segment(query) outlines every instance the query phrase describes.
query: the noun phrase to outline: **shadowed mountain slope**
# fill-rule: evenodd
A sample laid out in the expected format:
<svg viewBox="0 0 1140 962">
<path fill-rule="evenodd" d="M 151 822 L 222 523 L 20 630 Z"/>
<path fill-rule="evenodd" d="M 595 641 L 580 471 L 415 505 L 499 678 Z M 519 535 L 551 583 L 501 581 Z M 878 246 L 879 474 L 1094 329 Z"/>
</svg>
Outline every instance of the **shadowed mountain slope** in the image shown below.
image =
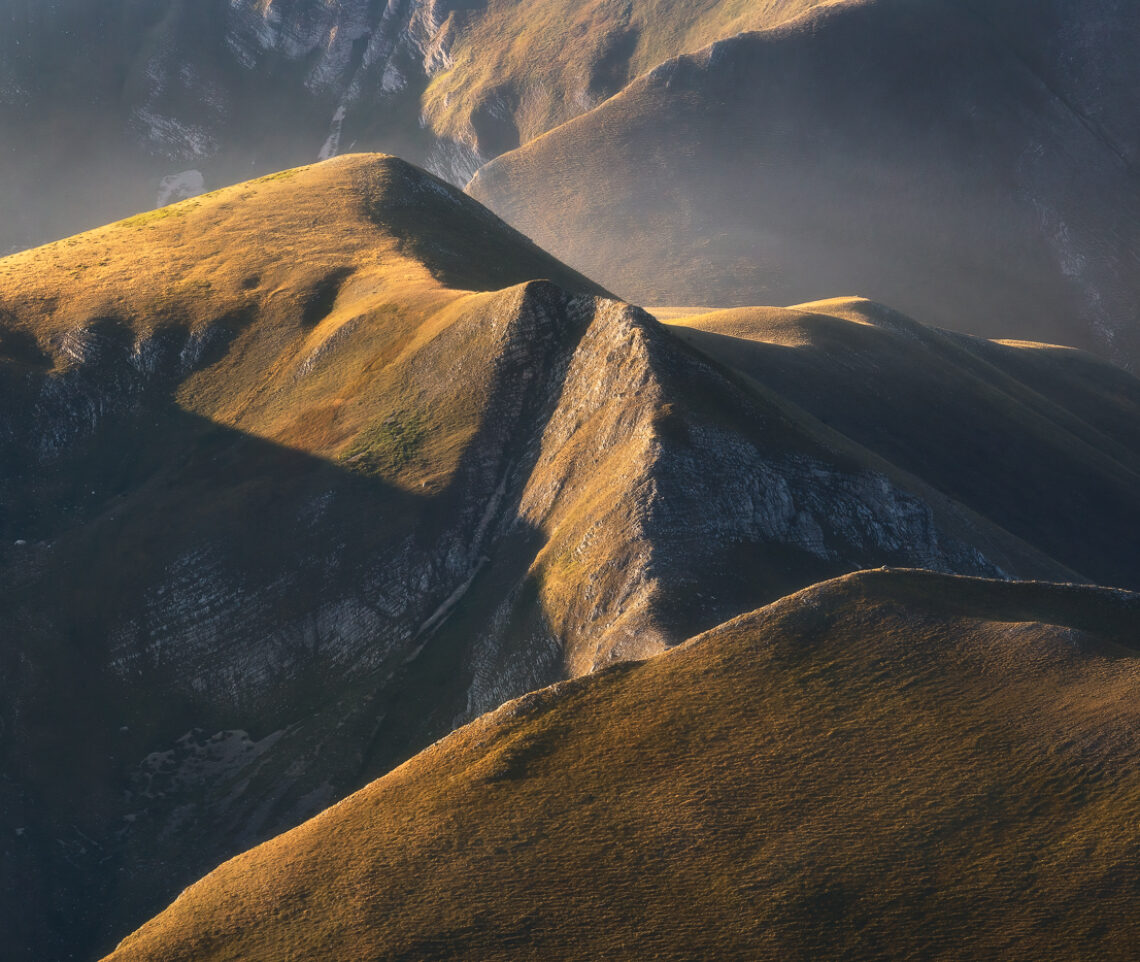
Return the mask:
<svg viewBox="0 0 1140 962">
<path fill-rule="evenodd" d="M 979 10 L 964 2 L 882 1 L 821 9 L 771 31 L 742 34 L 662 65 L 601 106 L 481 168 L 468 191 L 568 263 L 575 265 L 624 297 L 643 303 L 711 304 L 794 303 L 854 290 L 940 326 L 987 336 L 1022 337 L 1083 347 L 1128 366 L 1140 359 L 1140 185 L 1129 139 L 1138 86 L 1129 47 L 1138 13 L 1128 4 L 1051 4 L 1043 15 L 1011 0 Z"/>
<path fill-rule="evenodd" d="M 392 157 L 352 156 L 258 180 L 0 261 L 0 787 L 0 870 L 21 884 L 4 893 L 0 922 L 27 959 L 88 956 L 109 946 L 217 862 L 295 824 L 388 770 L 460 724 L 520 693 L 624 659 L 645 657 L 802 586 L 858 568 L 888 564 L 970 574 L 1077 581 L 1093 577 L 1076 567 L 1047 503 L 1032 501 L 1039 525 L 1007 525 L 1011 488 L 984 504 L 959 477 L 948 482 L 844 434 L 796 401 L 732 367 L 553 260 L 455 188 Z M 1112 452 L 1125 441 L 1110 429 L 1080 445 L 1039 411 L 1024 410 L 1004 424 L 1031 437 L 1023 450 L 1044 477 L 1084 466 L 1071 497 L 1094 508 L 1084 523 L 1106 532 L 1136 512 L 1099 497 L 1123 476 Z M 1097 578 L 1130 586 L 1135 562 L 1105 537 Z M 1087 393 L 1083 419 L 1125 417 L 1115 400 Z M 945 389 L 976 393 L 986 411 L 983 387 L 960 378 Z M 887 344 L 882 364 L 911 363 Z"/>
<path fill-rule="evenodd" d="M 678 54 L 699 50 L 712 41 L 744 31 L 772 27 L 837 0 L 697 0 L 685 3 L 651 0 L 617 3 L 601 0 L 491 0 L 476 15 L 456 16 L 448 62 L 434 75 L 423 96 L 424 120 L 443 141 L 467 146 L 481 163 L 527 142 L 597 105 L 649 70 Z"/>
<path fill-rule="evenodd" d="M 1098 583 L 1140 588 L 1140 558 L 1118 531 L 1140 525 L 1140 382 L 1120 369 L 1076 350 L 1040 344 L 994 342 L 930 328 L 879 304 L 859 299 L 837 299 L 790 308 L 745 308 L 677 318 L 675 329 L 683 340 L 808 411 L 827 425 L 1024 539 Z"/>
<path fill-rule="evenodd" d="M 669 654 L 527 695 L 472 723 L 308 823 L 219 867 L 118 947 L 113 962 L 314 959 L 700 958 L 1127 958 L 1135 942 L 1138 832 L 1133 815 L 1139 792 L 1137 595 L 1100 589 L 997 583 L 894 570 L 864 573 L 816 586 L 721 626 Z"/>
</svg>

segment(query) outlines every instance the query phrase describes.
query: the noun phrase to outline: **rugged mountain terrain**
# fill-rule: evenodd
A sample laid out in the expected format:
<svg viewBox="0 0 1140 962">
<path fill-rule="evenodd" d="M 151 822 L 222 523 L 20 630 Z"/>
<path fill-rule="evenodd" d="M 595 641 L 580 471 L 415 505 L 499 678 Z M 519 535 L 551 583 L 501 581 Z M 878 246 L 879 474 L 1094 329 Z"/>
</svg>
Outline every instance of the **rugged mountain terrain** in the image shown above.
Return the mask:
<svg viewBox="0 0 1140 962">
<path fill-rule="evenodd" d="M 734 31 L 772 25 L 816 4 L 820 0 L 711 0 L 682 4 L 648 0 L 579 3 L 566 0 L 237 0 L 43 0 L 0 0 L 0 253 L 60 237 L 155 205 L 353 148 L 388 151 L 420 162 L 461 185 L 488 159 L 599 103 L 645 69 Z"/>
<path fill-rule="evenodd" d="M 625 659 L 645 657 L 802 586 L 855 569 L 891 563 L 965 574 L 1137 585 L 1136 560 L 1118 546 L 1138 512 L 1131 419 L 1140 390 L 1131 377 L 1073 352 L 979 344 L 928 331 L 872 304 L 829 308 L 858 349 L 807 360 L 794 385 L 755 361 L 765 335 L 751 314 L 728 357 L 716 316 L 671 329 L 556 262 L 456 189 L 392 157 L 352 156 L 250 182 L 0 261 L 0 837 L 0 876 L 9 881 L 1 922 L 26 959 L 86 957 L 116 940 L 219 861 L 306 818 L 506 698 Z M 814 403 L 808 381 L 824 396 L 880 349 L 881 382 L 906 394 L 892 428 L 913 439 L 917 455 Z M 960 414 L 1024 433 L 1021 470 L 994 469 L 992 438 L 970 443 L 955 424 L 918 415 L 952 396 Z M 1030 484 L 1062 487 L 1100 556 L 1065 540 L 1073 519 Z M 941 378 L 913 383 L 909 339 L 924 343 Z M 957 470 L 935 457 L 941 432 L 957 449 Z"/>
<path fill-rule="evenodd" d="M 460 185 L 477 173 L 472 193 L 564 260 L 638 303 L 783 304 L 854 290 L 941 326 L 1074 344 L 1130 366 L 1137 360 L 1140 187 L 1137 171 L 1140 81 L 1130 41 L 1140 27 L 1140 12 L 1123 0 L 994 0 L 703 0 L 683 4 L 653 0 L 337 0 L 114 0 L 0 1 L 0 252 L 15 250 L 261 173 L 354 149 L 398 152 Z"/>
<path fill-rule="evenodd" d="M 771 27 L 837 0 L 695 0 L 685 3 L 656 0 L 613 2 L 607 0 L 489 0 L 453 32 L 446 62 L 432 78 L 423 96 L 424 120 L 443 142 L 467 146 L 478 163 L 531 140 L 604 101 L 640 75 L 679 53 L 698 50 L 714 40 L 744 31 Z"/>
<path fill-rule="evenodd" d="M 1130 41 L 1140 27 L 1136 5 L 1115 2 L 1031 4 L 1018 0 L 981 4 L 960 0 L 878 0 L 820 8 L 773 30 L 741 34 L 661 65 L 601 106 L 481 168 L 468 190 L 557 256 L 637 303 L 734 305 L 797 302 L 854 291 L 941 326 L 991 336 L 1024 337 L 1088 348 L 1127 366 L 1140 362 L 1140 180 L 1137 175 L 1135 122 L 1140 92 Z"/>
<path fill-rule="evenodd" d="M 111 954 L 114 962 L 244 960 L 715 958 L 790 959 L 1128 958 L 1137 940 L 1137 848 L 1140 596 L 1100 589 L 1001 583 L 897 571 L 858 574 L 817 586 L 727 623 L 664 655 L 527 695 L 461 729 L 319 817 L 225 864 L 188 890 Z"/>
</svg>

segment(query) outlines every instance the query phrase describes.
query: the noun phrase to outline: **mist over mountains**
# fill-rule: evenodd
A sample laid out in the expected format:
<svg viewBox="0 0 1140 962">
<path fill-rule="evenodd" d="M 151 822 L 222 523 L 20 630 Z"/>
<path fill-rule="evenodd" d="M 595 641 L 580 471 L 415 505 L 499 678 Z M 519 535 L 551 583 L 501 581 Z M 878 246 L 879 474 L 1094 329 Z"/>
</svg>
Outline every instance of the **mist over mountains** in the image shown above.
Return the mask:
<svg viewBox="0 0 1140 962">
<path fill-rule="evenodd" d="M 663 65 L 590 113 L 479 170 L 470 192 L 562 258 L 636 302 L 725 306 L 809 301 L 841 291 L 861 293 L 947 328 L 1082 346 L 1129 365 L 1137 358 L 1140 183 L 1126 118 L 1136 116 L 1136 81 L 1126 50 L 1140 23 L 1132 10 L 1105 13 L 1120 30 L 1110 36 L 1082 33 L 1027 12 L 1015 44 L 1007 39 L 1001 3 L 981 15 L 964 4 L 881 2 L 833 6 L 774 31 L 741 35 Z"/>
<path fill-rule="evenodd" d="M 1057 0 L 386 0 L 0 0 L 0 956 L 6 960 L 323 959 L 1125 957 L 1136 936 L 1135 712 L 1140 512 L 1140 66 L 1132 54 L 1140 13 L 1128 2 Z"/>
<path fill-rule="evenodd" d="M 649 3 L 638 5 L 555 3 L 489 4 L 464 0 L 344 0 L 340 2 L 129 0 L 97 3 L 68 0 L 37 5 L 5 0 L 0 16 L 5 25 L 0 62 L 0 96 L 5 132 L 3 231 L 0 250 L 42 242 L 151 207 L 180 185 L 198 183 L 178 176 L 197 170 L 211 189 L 353 148 L 396 152 L 462 186 L 482 163 L 604 100 L 637 74 L 679 51 L 701 46 L 731 26 L 761 26 L 790 16 L 801 4 L 760 4 L 747 14 L 725 0 L 689 5 Z M 563 47 L 567 17 L 572 51 L 560 61 L 545 54 Z"/>
<path fill-rule="evenodd" d="M 1140 206 L 1135 125 L 1140 83 L 1129 39 L 1140 26 L 1136 10 L 1124 3 L 975 4 L 962 0 L 661 4 L 572 3 L 567 0 L 344 2 L 61 2 L 41 5 L 7 1 L 0 75 L 4 144 L 0 250 L 19 249 L 167 202 L 346 150 L 382 150 L 422 165 L 478 197 L 564 260 L 634 301 L 728 306 L 797 302 L 854 291 L 955 330 L 1078 344 L 1129 367 L 1137 357 L 1136 220 Z"/>
</svg>

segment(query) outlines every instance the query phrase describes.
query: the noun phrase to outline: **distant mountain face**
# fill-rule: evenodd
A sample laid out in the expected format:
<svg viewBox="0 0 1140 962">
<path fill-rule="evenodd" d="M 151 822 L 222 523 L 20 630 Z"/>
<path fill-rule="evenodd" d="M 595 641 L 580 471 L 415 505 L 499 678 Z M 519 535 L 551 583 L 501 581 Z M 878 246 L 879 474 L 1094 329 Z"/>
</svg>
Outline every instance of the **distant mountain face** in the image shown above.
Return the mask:
<svg viewBox="0 0 1140 962">
<path fill-rule="evenodd" d="M 310 0 L 123 0 L 95 5 L 69 0 L 36 5 L 3 0 L 0 17 L 0 251 L 14 250 L 220 186 L 348 150 L 382 150 L 410 158 L 455 184 L 470 183 L 473 194 L 556 254 L 633 301 L 726 306 L 799 302 L 856 291 L 939 325 L 988 336 L 1017 336 L 1081 346 L 1130 367 L 1138 361 L 1140 178 L 1137 172 L 1140 75 L 1129 40 L 1140 28 L 1140 14 L 1126 1 L 798 0 L 607 3 L 575 0 L 346 0 L 333 4 Z"/>
<path fill-rule="evenodd" d="M 647 68 L 737 29 L 770 25 L 813 5 L 812 0 L 771 0 L 744 8 L 731 0 L 678 4 L 647 0 L 621 5 L 554 0 L 388 0 L 203 0 L 112 0 L 108 2 L 0 0 L 0 253 L 43 242 L 172 200 L 355 148 L 385 150 L 421 163 L 455 183 L 463 185 L 483 162 L 598 104 Z"/>
<path fill-rule="evenodd" d="M 0 876 L 24 881 L 1 902 L 2 925 L 29 960 L 104 949 L 213 864 L 323 808 L 479 713 L 538 686 L 653 653 L 819 579 L 889 563 L 966 574 L 1140 586 L 1140 571 L 1120 535 L 1140 522 L 1135 436 L 1140 387 L 1130 375 L 1081 354 L 947 337 L 867 301 L 808 305 L 799 311 L 696 317 L 670 328 L 555 261 L 458 190 L 392 157 L 349 156 L 216 192 L 0 261 L 0 718 Z"/>
<path fill-rule="evenodd" d="M 893 571 L 861 573 L 817 586 L 727 623 L 662 656 L 528 695 L 471 724 L 305 825 L 220 866 L 119 946 L 108 962 L 272 962 L 278 960 L 616 958 L 704 959 L 1127 958 L 1140 932 L 1135 912 L 1138 775 L 1138 595 L 1070 586 L 1014 585 Z"/>
<path fill-rule="evenodd" d="M 997 37 L 1028 65 L 1057 99 L 1068 105 L 1109 148 L 1120 155 L 1133 169 L 1140 161 L 1140 133 L 1134 120 L 1140 111 L 1140 65 L 1128 49 L 1127 37 L 1140 27 L 1140 11 L 1126 0 L 1092 0 L 1083 3 L 1072 0 L 994 0 L 955 0 L 956 7 L 992 27 Z"/>
<path fill-rule="evenodd" d="M 468 190 L 564 260 L 639 303 L 745 304 L 798 302 L 854 290 L 945 327 L 993 336 L 1024 337 L 1082 346 L 1127 365 L 1140 364 L 1140 195 L 1135 118 L 1140 110 L 1140 79 L 1131 49 L 1140 21 L 1135 5 L 1118 3 L 988 4 L 882 1 L 824 9 L 768 32 L 743 34 L 660 66 L 593 111 L 482 168 Z"/>
</svg>

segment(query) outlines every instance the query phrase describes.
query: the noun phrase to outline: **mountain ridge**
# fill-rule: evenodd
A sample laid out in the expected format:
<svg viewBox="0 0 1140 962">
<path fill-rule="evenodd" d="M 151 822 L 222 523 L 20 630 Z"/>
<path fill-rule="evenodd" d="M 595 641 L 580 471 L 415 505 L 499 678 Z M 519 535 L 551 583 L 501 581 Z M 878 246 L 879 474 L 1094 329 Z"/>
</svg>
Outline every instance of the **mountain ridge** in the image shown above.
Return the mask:
<svg viewBox="0 0 1140 962">
<path fill-rule="evenodd" d="M 201 197 L 0 262 L 0 629 L 10 641 L 0 673 L 3 769 L 0 844 L 5 876 L 27 881 L 5 904 L 3 923 L 35 958 L 106 947 L 211 865 L 305 819 L 483 711 L 542 685 L 653 654 L 803 586 L 868 565 L 919 565 L 966 573 L 1076 582 L 1092 577 L 1043 542 L 1063 525 L 1050 504 L 1023 499 L 1040 523 L 1015 534 L 992 506 L 941 488 L 936 473 L 902 461 L 770 377 L 748 374 L 746 340 L 725 361 L 690 329 L 666 326 L 550 258 L 456 189 L 391 157 L 348 156 Z M 1096 452 L 1127 444 L 1133 378 L 1073 373 L 1036 348 L 991 348 L 1025 360 L 1016 370 L 1103 425 Z M 1096 494 L 1111 475 L 1035 407 L 1021 412 L 1028 470 L 1050 478 L 1054 462 L 1083 468 L 1075 493 L 1093 506 L 1082 522 L 1099 537 L 1126 516 Z M 968 408 L 985 395 L 954 365 L 944 388 Z M 874 346 L 886 374 L 910 359 L 885 329 Z M 804 380 L 823 388 L 860 355 L 839 353 Z M 1105 580 L 1133 582 L 1132 559 L 1115 552 L 1101 560 Z M 68 917 L 42 915 L 50 891 L 67 892 Z M 965 471 L 987 471 L 983 449 L 960 446 Z M 1006 507 L 1017 495 L 1017 481 L 993 475 Z M 958 349 L 931 334 L 941 365 Z"/>
<path fill-rule="evenodd" d="M 1126 367 L 1134 362 L 1134 322 L 1140 302 L 1128 266 L 1137 256 L 1140 185 L 1131 169 L 1090 130 L 1087 108 L 1074 113 L 990 21 L 953 2 L 919 5 L 884 1 L 823 8 L 788 26 L 736 36 L 662 64 L 592 111 L 483 166 L 467 189 L 545 246 L 624 296 L 646 304 L 707 304 L 718 307 L 802 302 L 854 290 L 940 326 L 976 334 L 1058 342 L 1094 351 Z M 1097 48 L 1078 36 L 1051 55 L 1090 65 Z M 1111 116 L 1125 116 L 1132 87 L 1125 85 Z M 1103 60 L 1114 66 L 1123 56 L 1108 36 Z M 1047 47 L 1052 37 L 1043 25 L 1025 42 Z M 1105 22 L 1123 27 L 1133 13 L 1106 11 Z"/>
</svg>

